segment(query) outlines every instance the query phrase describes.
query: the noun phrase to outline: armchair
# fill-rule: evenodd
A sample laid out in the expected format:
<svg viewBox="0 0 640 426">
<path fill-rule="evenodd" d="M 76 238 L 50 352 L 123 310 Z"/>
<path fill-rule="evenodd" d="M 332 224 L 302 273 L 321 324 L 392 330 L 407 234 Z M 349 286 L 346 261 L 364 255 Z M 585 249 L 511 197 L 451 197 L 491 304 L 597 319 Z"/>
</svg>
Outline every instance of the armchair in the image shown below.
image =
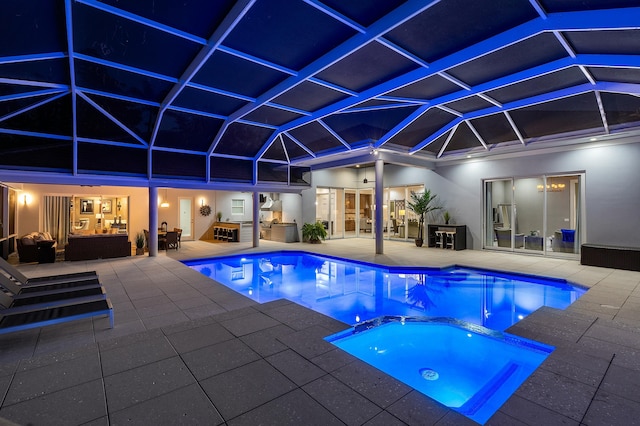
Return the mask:
<svg viewBox="0 0 640 426">
<path fill-rule="evenodd" d="M 21 263 L 28 262 L 51 263 L 55 262 L 57 243 L 48 232 L 33 232 L 16 239 L 19 260 Z"/>
<path fill-rule="evenodd" d="M 552 248 L 554 252 L 575 253 L 575 230 L 565 229 L 554 231 L 554 235 L 552 244 Z"/>
<path fill-rule="evenodd" d="M 495 229 L 496 239 L 497 239 L 498 247 L 506 247 L 511 248 L 511 229 L 501 228 L 503 229 Z M 524 233 L 520 233 L 515 235 L 514 248 L 524 248 Z"/>
</svg>

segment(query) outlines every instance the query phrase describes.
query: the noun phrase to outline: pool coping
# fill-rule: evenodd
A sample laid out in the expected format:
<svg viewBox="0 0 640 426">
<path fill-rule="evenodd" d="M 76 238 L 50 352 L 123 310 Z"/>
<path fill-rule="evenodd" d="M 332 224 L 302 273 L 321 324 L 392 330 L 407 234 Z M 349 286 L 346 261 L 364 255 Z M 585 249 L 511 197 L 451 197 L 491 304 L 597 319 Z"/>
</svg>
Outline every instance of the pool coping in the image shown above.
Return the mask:
<svg viewBox="0 0 640 426">
<path fill-rule="evenodd" d="M 507 271 L 455 263 L 443 266 L 421 266 L 378 264 L 360 260 L 321 253 L 316 253 L 303 250 L 275 250 L 271 251 L 260 251 L 243 255 L 251 258 L 267 254 L 302 254 L 320 257 L 325 257 L 330 259 L 349 262 L 363 265 L 374 268 L 384 267 L 391 273 L 416 272 L 416 270 L 425 271 L 439 271 L 439 272 L 456 269 L 466 269 L 483 273 L 490 273 L 502 277 L 513 276 L 533 280 L 542 280 L 575 287 L 587 291 L 589 287 L 566 279 L 538 274 L 533 274 L 514 271 Z M 188 266 L 210 260 L 232 258 L 239 256 L 239 254 L 224 255 L 182 260 L 180 262 Z"/>
</svg>

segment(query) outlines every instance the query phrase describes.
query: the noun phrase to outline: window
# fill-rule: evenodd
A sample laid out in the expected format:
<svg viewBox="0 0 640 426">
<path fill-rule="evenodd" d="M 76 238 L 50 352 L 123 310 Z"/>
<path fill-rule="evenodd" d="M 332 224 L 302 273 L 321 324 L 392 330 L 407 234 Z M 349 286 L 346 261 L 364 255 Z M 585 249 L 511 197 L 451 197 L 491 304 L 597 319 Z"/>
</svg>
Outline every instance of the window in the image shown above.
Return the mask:
<svg viewBox="0 0 640 426">
<path fill-rule="evenodd" d="M 244 206 L 245 200 L 241 199 L 232 199 L 231 210 L 231 214 L 234 215 L 244 215 Z"/>
</svg>

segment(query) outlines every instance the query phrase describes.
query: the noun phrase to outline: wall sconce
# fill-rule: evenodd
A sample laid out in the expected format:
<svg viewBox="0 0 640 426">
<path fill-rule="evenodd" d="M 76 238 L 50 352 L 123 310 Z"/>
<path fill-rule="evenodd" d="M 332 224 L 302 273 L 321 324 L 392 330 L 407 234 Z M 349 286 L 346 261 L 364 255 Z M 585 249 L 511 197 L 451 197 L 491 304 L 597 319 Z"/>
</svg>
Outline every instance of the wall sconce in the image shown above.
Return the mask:
<svg viewBox="0 0 640 426">
<path fill-rule="evenodd" d="M 205 205 L 205 201 L 203 197 L 201 200 L 201 207 Z"/>
<path fill-rule="evenodd" d="M 23 196 L 23 202 L 24 206 L 27 206 L 31 201 L 31 197 L 27 194 L 25 193 Z"/>
<path fill-rule="evenodd" d="M 118 201 L 116 206 L 117 208 L 118 213 L 121 210 L 122 206 L 120 201 Z"/>
</svg>

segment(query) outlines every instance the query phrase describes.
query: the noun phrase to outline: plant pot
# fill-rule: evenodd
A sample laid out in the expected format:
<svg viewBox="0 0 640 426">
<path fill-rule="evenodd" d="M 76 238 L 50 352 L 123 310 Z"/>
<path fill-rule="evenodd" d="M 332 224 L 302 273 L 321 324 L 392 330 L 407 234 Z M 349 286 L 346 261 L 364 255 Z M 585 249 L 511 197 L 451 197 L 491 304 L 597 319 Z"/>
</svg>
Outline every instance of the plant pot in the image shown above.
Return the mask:
<svg viewBox="0 0 640 426">
<path fill-rule="evenodd" d="M 136 248 L 136 255 L 144 255 L 144 247 L 140 248 Z"/>
<path fill-rule="evenodd" d="M 417 247 L 422 247 L 423 243 L 423 239 L 415 239 L 415 243 Z"/>
</svg>

